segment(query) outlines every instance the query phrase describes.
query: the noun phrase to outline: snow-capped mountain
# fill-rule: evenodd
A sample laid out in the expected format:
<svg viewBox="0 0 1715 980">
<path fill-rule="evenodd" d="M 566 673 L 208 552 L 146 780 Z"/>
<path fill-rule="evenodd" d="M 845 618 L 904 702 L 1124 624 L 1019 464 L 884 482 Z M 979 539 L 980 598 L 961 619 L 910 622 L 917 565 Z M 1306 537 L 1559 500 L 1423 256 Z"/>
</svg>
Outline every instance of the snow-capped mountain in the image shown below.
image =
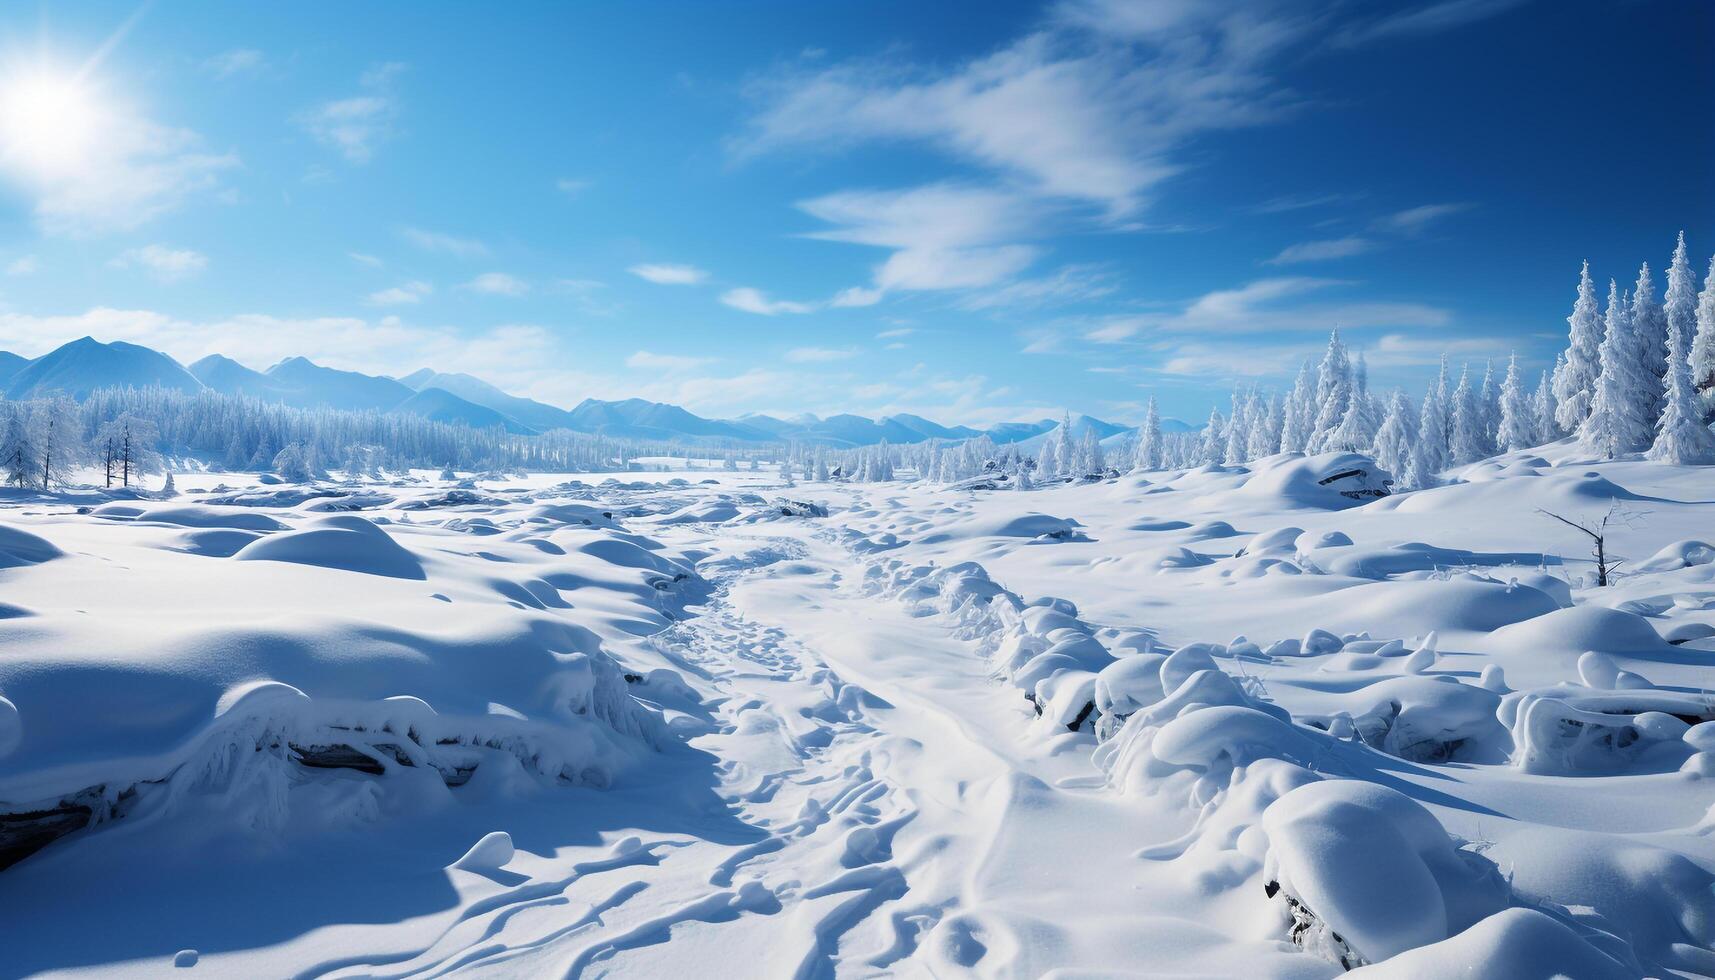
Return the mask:
<svg viewBox="0 0 1715 980">
<path fill-rule="evenodd" d="M 97 388 L 160 386 L 184 391 L 211 390 L 299 407 L 404 413 L 479 428 L 497 426 L 521 435 L 562 428 L 620 438 L 709 445 L 799 443 L 843 449 L 880 443 L 913 444 L 935 439 L 954 441 L 986 435 L 998 443 L 1037 444 L 1060 425 L 1054 420 L 997 424 L 987 429 L 944 425 L 918 415 L 902 413 L 873 418 L 849 413 L 821 417 L 807 413 L 783 419 L 754 413 L 733 419 L 707 419 L 676 405 L 636 398 L 621 400 L 586 399 L 571 410 L 510 394 L 470 374 L 439 372 L 427 367 L 396 379 L 327 367 L 300 356 L 288 358 L 261 372 L 223 355 L 211 354 L 186 367 L 159 351 L 123 342 L 103 343 L 86 337 L 33 360 L 0 351 L 0 389 L 9 398 L 28 398 L 58 391 L 81 399 Z M 1129 427 L 1082 415 L 1073 418 L 1073 436 L 1079 439 L 1090 428 L 1103 440 L 1134 431 Z M 1165 419 L 1163 431 L 1190 431 L 1195 428 L 1175 419 Z"/>
<path fill-rule="evenodd" d="M 279 381 L 266 374 L 251 369 L 223 355 L 211 354 L 191 364 L 188 371 L 209 388 L 227 394 L 237 394 L 273 401 L 285 401 L 289 389 Z"/>
<path fill-rule="evenodd" d="M 507 431 L 519 434 L 535 434 L 537 430 L 507 415 L 485 406 L 473 403 L 439 387 L 425 387 L 391 408 L 390 412 L 416 415 L 440 422 L 466 425 L 474 428 L 485 429 L 499 426 Z"/>
<path fill-rule="evenodd" d="M 280 385 L 285 393 L 281 400 L 299 407 L 330 407 L 339 409 L 388 411 L 414 395 L 413 389 L 393 379 L 324 367 L 299 356 L 285 359 L 267 370 L 266 375 Z"/>
<path fill-rule="evenodd" d="M 420 391 L 430 388 L 437 388 L 455 395 L 469 403 L 490 409 L 537 431 L 575 427 L 572 412 L 542 402 L 509 394 L 476 377 L 461 373 L 438 373 L 426 368 L 399 379 L 402 383 Z"/>
<path fill-rule="evenodd" d="M 106 387 L 158 387 L 187 391 L 198 391 L 204 385 L 173 358 L 149 348 L 122 342 L 104 344 L 86 336 L 30 361 L 14 373 L 6 387 L 6 398 L 24 399 L 60 392 L 80 400 L 96 389 Z"/>
</svg>

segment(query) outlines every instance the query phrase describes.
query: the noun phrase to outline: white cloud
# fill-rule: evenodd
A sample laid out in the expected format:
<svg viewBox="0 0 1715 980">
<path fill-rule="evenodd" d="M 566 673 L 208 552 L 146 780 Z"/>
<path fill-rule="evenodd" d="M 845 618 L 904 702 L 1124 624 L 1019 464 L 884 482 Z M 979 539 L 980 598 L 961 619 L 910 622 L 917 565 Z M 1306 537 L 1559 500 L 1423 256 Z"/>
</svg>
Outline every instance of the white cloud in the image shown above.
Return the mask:
<svg viewBox="0 0 1715 980">
<path fill-rule="evenodd" d="M 36 274 L 41 268 L 39 260 L 34 254 L 19 256 L 6 265 L 5 274 L 10 277 L 27 277 Z"/>
<path fill-rule="evenodd" d="M 525 295 L 529 290 L 529 285 L 522 280 L 509 274 L 501 272 L 492 272 L 479 275 L 464 285 L 464 288 L 480 293 L 515 297 Z"/>
<path fill-rule="evenodd" d="M 625 364 L 633 369 L 671 373 L 691 370 L 711 363 L 713 359 L 693 356 L 661 354 L 645 350 L 640 350 L 627 357 Z"/>
<path fill-rule="evenodd" d="M 799 209 L 835 227 L 813 233 L 808 237 L 893 249 L 892 253 L 875 269 L 872 291 L 847 290 L 842 296 L 877 300 L 888 290 L 930 290 L 978 288 L 994 285 L 1032 264 L 1039 251 L 1033 246 L 1003 243 L 1008 239 L 1038 232 L 1049 210 L 1012 191 L 953 184 L 932 184 L 903 190 L 885 191 L 871 190 L 838 192 L 798 203 Z"/>
<path fill-rule="evenodd" d="M 1095 267 L 1083 265 L 1068 265 L 1047 277 L 1019 280 L 989 291 L 973 294 L 965 298 L 960 305 L 966 309 L 1025 309 L 1057 304 L 1075 303 L 1109 295 L 1117 289 L 1104 271 Z"/>
<path fill-rule="evenodd" d="M 479 240 L 461 237 L 411 226 L 400 228 L 399 235 L 412 245 L 424 251 L 446 254 L 462 257 L 484 256 L 489 250 L 486 244 Z"/>
<path fill-rule="evenodd" d="M 889 340 L 897 339 L 912 335 L 916 330 L 907 326 L 880 331 L 874 336 L 878 339 Z"/>
<path fill-rule="evenodd" d="M 1309 241 L 1288 246 L 1272 258 L 1265 260 L 1263 264 L 1282 265 L 1324 261 L 1348 257 L 1371 251 L 1376 247 L 1376 243 L 1368 239 L 1355 236 L 1349 236 L 1336 239 Z"/>
<path fill-rule="evenodd" d="M 810 347 L 801 347 L 788 350 L 784 356 L 784 360 L 791 363 L 822 363 L 845 360 L 855 356 L 859 352 L 851 349 L 837 349 Z"/>
<path fill-rule="evenodd" d="M 1140 209 L 1152 189 L 1180 168 L 1171 156 L 1192 135 L 1273 120 L 1290 101 L 1290 94 L 1263 70 L 1284 44 L 1301 36 L 1298 23 L 1260 15 L 1233 17 L 1227 3 L 1153 5 L 1175 13 L 1142 31 L 1138 15 L 1152 7 L 1136 4 L 1078 4 L 1072 15 L 985 56 L 945 69 L 886 62 L 854 62 L 762 80 L 752 87 L 763 107 L 734 147 L 742 155 L 802 145 L 839 147 L 872 140 L 918 141 L 1018 180 L 1040 195 L 1094 203 L 1114 217 Z"/>
<path fill-rule="evenodd" d="M 1521 4 L 1526 0 L 1443 0 L 1441 2 L 1389 14 L 1376 19 L 1346 28 L 1334 37 L 1334 43 L 1348 46 L 1402 37 L 1421 36 L 1455 28 L 1502 13 Z"/>
<path fill-rule="evenodd" d="M 430 283 L 414 279 L 399 286 L 381 290 L 369 295 L 366 301 L 371 305 L 381 306 L 415 304 L 434 291 Z"/>
<path fill-rule="evenodd" d="M 1419 234 L 1431 224 L 1447 216 L 1467 210 L 1473 205 L 1467 203 L 1444 203 L 1424 205 L 1407 209 L 1389 215 L 1376 222 L 1379 228 L 1407 235 Z"/>
<path fill-rule="evenodd" d="M 835 308 L 846 308 L 865 307 L 875 305 L 884 297 L 881 290 L 862 287 L 851 287 L 840 291 L 830 300 L 828 305 Z"/>
<path fill-rule="evenodd" d="M 172 248 L 161 244 L 150 244 L 141 247 L 128 250 L 111 260 L 109 266 L 121 269 L 139 268 L 161 282 L 174 282 L 195 276 L 207 267 L 207 257 L 193 250 Z"/>
<path fill-rule="evenodd" d="M 720 297 L 720 301 L 725 305 L 745 312 L 768 316 L 783 314 L 803 314 L 811 312 L 816 308 L 814 304 L 782 300 L 772 300 L 759 290 L 749 287 L 741 287 L 726 291 Z"/>
<path fill-rule="evenodd" d="M 1098 319 L 1081 333 L 1084 340 L 1110 344 L 1141 338 L 1202 338 L 1213 334 L 1258 335 L 1292 332 L 1323 332 L 1337 326 L 1344 329 L 1419 327 L 1443 327 L 1451 322 L 1452 316 L 1446 309 L 1417 303 L 1379 300 L 1361 301 L 1315 301 L 1315 295 L 1352 284 L 1341 280 L 1305 277 L 1275 277 L 1252 281 L 1236 288 L 1211 291 L 1182 304 L 1177 311 L 1125 314 Z M 1266 360 L 1267 355 L 1259 349 L 1255 357 Z"/>
<path fill-rule="evenodd" d="M 252 49 L 239 48 L 226 51 L 206 59 L 202 64 L 202 69 L 217 78 L 222 79 L 259 72 L 266 66 L 266 59 L 262 52 Z"/>
<path fill-rule="evenodd" d="M 590 187 L 592 182 L 586 179 L 566 178 L 560 178 L 555 183 L 555 187 L 561 193 L 570 196 L 578 194 Z"/>
<path fill-rule="evenodd" d="M 646 263 L 632 266 L 629 270 L 632 274 L 653 283 L 665 285 L 693 285 L 707 281 L 709 273 L 692 265 L 659 263 Z"/>
<path fill-rule="evenodd" d="M 384 264 L 382 260 L 375 256 L 369 254 L 356 252 L 348 252 L 348 256 L 354 261 L 360 264 L 374 268 L 379 268 Z"/>
<path fill-rule="evenodd" d="M 401 63 L 391 62 L 375 66 L 365 72 L 360 81 L 364 93 L 329 101 L 299 113 L 298 122 L 316 140 L 337 150 L 351 163 L 366 163 L 371 159 L 378 144 L 391 135 L 393 122 L 398 110 L 397 100 L 392 91 L 392 79 L 405 68 Z"/>
</svg>

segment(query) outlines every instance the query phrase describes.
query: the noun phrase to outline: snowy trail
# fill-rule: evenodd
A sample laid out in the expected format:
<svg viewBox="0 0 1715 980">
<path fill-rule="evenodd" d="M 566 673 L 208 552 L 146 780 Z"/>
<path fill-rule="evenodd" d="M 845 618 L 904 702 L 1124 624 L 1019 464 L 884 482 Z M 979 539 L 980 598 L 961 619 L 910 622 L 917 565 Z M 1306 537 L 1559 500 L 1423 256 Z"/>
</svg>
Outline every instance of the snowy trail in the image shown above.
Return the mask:
<svg viewBox="0 0 1715 980">
<path fill-rule="evenodd" d="M 767 562 L 817 548 L 824 572 L 789 579 L 790 589 L 751 574 L 760 565 L 744 563 L 719 574 L 715 596 L 698 614 L 646 643 L 711 686 L 712 732 L 691 742 L 716 758 L 717 796 L 762 837 L 744 844 L 694 838 L 621 841 L 606 859 L 583 862 L 558 879 L 533 878 L 465 910 L 431 947 L 407 959 L 329 962 L 300 976 L 584 975 L 641 974 L 697 962 L 705 949 L 765 951 L 761 974 L 804 977 L 895 972 L 947 909 L 957 904 L 956 869 L 974 864 L 999 828 L 982 824 L 969 798 L 989 795 L 1007 779 L 1008 765 L 934 700 L 911 690 L 909 677 L 887 682 L 868 676 L 854 683 L 850 663 L 831 663 L 823 652 L 760 614 L 773 603 L 819 608 L 830 629 L 847 628 L 856 613 L 837 597 L 832 565 L 843 556 L 812 540 L 775 539 L 757 544 Z M 940 654 L 964 682 L 996 695 L 977 658 L 919 622 L 912 642 Z M 957 745 L 934 766 L 923 765 L 927 742 Z M 942 883 L 929 898 L 914 883 L 921 879 Z M 926 830 L 902 839 L 921 820 Z M 945 831 L 958 825 L 957 843 Z"/>
<path fill-rule="evenodd" d="M 656 975 L 723 962 L 722 973 L 802 977 L 960 974 L 1026 976 L 1079 962 L 1084 943 L 1065 933 L 1066 901 L 1090 902 L 1089 927 L 1096 934 L 1139 928 L 1134 884 L 1103 855 L 1138 846 L 1137 824 L 1116 818 L 1116 800 L 1102 792 L 1087 750 L 1043 753 L 1022 735 L 1030 714 L 994 682 L 982 657 L 937 621 L 861 595 L 844 578 L 852 559 L 842 548 L 807 531 L 795 537 L 712 542 L 741 552 L 717 566 L 715 595 L 694 616 L 645 642 L 707 684 L 712 730 L 690 744 L 715 758 L 716 795 L 757 837 L 746 841 L 688 837 L 622 839 L 605 858 L 578 863 L 557 879 L 537 875 L 466 909 L 432 946 L 411 958 L 334 962 L 300 975 L 307 977 L 563 976 Z M 1072 843 L 1049 844 L 1053 827 L 1092 827 Z M 1101 961 L 1117 966 L 1127 953 L 1108 940 Z"/>
</svg>

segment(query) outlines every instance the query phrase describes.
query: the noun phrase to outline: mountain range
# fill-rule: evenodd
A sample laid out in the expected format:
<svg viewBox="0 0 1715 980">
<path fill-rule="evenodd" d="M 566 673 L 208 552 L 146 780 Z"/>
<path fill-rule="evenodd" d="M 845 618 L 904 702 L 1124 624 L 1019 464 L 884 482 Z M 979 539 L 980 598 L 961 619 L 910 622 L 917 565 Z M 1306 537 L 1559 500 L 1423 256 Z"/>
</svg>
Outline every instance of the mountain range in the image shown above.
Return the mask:
<svg viewBox="0 0 1715 980">
<path fill-rule="evenodd" d="M 616 401 L 586 399 L 570 410 L 510 394 L 470 374 L 437 372 L 426 368 L 398 378 L 333 369 L 296 355 L 260 372 L 222 355 L 212 354 L 186 366 L 157 350 L 122 342 L 104 343 L 85 336 L 32 360 L 0 350 L 0 392 L 13 401 L 57 393 L 82 400 L 93 390 L 110 387 L 158 387 L 187 392 L 210 390 L 299 407 L 411 414 L 447 423 L 527 434 L 564 429 L 619 438 L 719 446 L 799 442 L 842 449 L 879 443 L 910 444 L 932 439 L 961 440 L 986 434 L 997 443 L 1037 443 L 1060 426 L 1054 419 L 1000 424 L 986 429 L 943 425 L 910 413 L 872 418 L 847 413 L 823 417 L 807 414 L 784 419 L 753 413 L 734 419 L 706 419 L 675 405 L 634 398 Z M 1091 429 L 1104 441 L 1135 431 L 1130 427 L 1079 414 L 1072 419 L 1072 434 L 1078 438 Z M 1191 431 L 1193 427 L 1174 419 L 1163 419 L 1163 431 Z"/>
</svg>

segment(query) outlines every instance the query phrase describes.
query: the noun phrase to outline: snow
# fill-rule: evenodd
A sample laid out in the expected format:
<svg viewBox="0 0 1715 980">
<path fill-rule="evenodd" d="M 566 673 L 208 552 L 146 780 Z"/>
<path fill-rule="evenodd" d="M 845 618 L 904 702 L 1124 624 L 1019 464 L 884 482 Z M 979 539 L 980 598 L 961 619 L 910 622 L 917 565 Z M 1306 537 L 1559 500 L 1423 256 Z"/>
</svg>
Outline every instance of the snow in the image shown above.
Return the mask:
<svg viewBox="0 0 1715 980">
<path fill-rule="evenodd" d="M 628 975 L 747 976 L 1096 975 L 1633 977 L 1715 975 L 1715 597 L 1707 471 L 1639 460 L 1592 463 L 1569 441 L 1474 464 L 1443 486 L 1393 496 L 1370 458 L 1337 451 L 996 492 L 929 483 L 781 482 L 761 473 L 474 477 L 461 487 L 418 477 L 285 486 L 180 473 L 172 501 L 83 493 L 11 495 L 0 502 L 0 859 L 0 942 L 7 975 L 153 975 L 177 968 L 223 976 Z M 1627 559 L 1612 587 L 1595 587 L 1586 543 L 1537 511 L 1598 517 L 1616 498 L 1646 509 L 1612 532 L 1611 551 Z"/>
</svg>

